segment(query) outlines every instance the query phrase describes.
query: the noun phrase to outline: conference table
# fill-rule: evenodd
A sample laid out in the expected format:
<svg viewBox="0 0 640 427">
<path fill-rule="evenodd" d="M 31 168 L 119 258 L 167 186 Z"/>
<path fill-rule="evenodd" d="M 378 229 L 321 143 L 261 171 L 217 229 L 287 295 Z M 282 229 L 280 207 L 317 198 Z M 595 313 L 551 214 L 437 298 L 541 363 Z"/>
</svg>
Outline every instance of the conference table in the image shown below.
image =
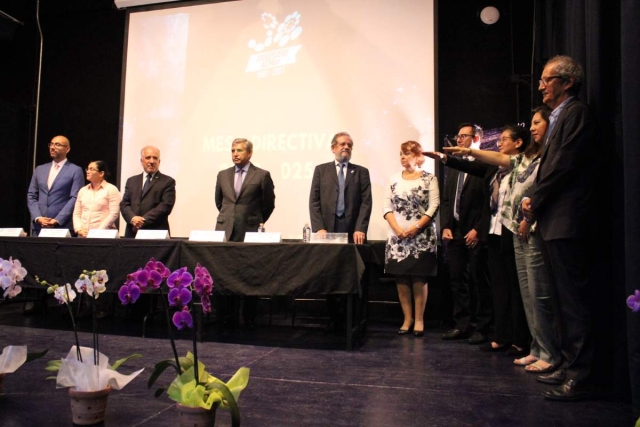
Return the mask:
<svg viewBox="0 0 640 427">
<path fill-rule="evenodd" d="M 157 240 L 21 237 L 1 237 L 0 242 L 0 257 L 19 259 L 28 274 L 22 285 L 43 288 L 35 280 L 35 275 L 52 283 L 74 283 L 83 270 L 106 270 L 109 277 L 106 290 L 116 293 L 129 274 L 144 266 L 152 256 L 172 270 L 185 266 L 192 272 L 198 263 L 207 268 L 214 280 L 214 295 L 279 296 L 306 296 L 346 295 L 346 348 L 351 351 L 355 334 L 364 334 L 367 318 L 367 291 L 370 274 L 365 274 L 367 265 L 380 264 L 379 258 L 369 245 L 303 243 L 299 241 L 276 243 L 224 243 L 192 242 L 182 239 Z"/>
</svg>

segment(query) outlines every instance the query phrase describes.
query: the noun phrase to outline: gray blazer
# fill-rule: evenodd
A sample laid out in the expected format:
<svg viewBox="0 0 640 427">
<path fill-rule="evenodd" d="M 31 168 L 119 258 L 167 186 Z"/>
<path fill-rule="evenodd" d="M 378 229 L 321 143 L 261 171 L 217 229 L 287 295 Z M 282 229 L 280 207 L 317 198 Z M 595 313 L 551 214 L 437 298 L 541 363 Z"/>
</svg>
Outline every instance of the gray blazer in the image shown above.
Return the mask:
<svg viewBox="0 0 640 427">
<path fill-rule="evenodd" d="M 226 240 L 239 242 L 243 241 L 246 231 L 257 231 L 259 224 L 267 222 L 275 207 L 275 200 L 274 185 L 269 172 L 250 164 L 240 192 L 237 198 L 234 190 L 235 166 L 219 172 L 216 180 L 215 201 L 219 214 L 217 218 L 216 229 L 225 231 Z"/>
</svg>

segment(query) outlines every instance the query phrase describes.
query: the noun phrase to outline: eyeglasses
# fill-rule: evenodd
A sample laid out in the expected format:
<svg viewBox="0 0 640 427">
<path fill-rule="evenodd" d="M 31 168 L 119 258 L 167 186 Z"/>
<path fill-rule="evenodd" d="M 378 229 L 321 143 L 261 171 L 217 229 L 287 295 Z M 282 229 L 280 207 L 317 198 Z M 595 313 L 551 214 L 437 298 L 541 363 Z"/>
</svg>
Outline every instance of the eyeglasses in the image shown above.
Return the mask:
<svg viewBox="0 0 640 427">
<path fill-rule="evenodd" d="M 454 136 L 454 139 L 463 139 L 467 137 L 472 137 L 475 135 L 467 134 L 459 134 Z"/>
<path fill-rule="evenodd" d="M 99 172 L 99 170 L 95 168 L 86 168 L 85 171 L 88 172 Z"/>
<path fill-rule="evenodd" d="M 59 143 L 57 142 L 51 142 L 47 144 L 49 148 L 53 146 L 57 148 L 63 147 L 67 147 L 69 145 Z"/>
<path fill-rule="evenodd" d="M 502 137 L 498 139 L 498 142 L 504 143 L 505 142 L 508 140 L 514 140 L 514 138 L 510 137 Z"/>
<path fill-rule="evenodd" d="M 562 79 L 563 77 L 559 75 L 553 75 L 555 76 L 544 77 L 539 80 L 539 85 L 540 85 L 547 87 L 551 80 L 558 78 L 560 78 Z"/>
</svg>

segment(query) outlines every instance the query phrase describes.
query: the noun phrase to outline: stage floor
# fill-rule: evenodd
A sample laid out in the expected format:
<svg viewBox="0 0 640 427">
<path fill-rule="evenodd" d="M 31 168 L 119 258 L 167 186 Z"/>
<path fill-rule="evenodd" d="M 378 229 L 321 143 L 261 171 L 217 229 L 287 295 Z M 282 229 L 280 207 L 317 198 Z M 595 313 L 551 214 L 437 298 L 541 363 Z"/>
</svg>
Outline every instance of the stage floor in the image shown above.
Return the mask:
<svg viewBox="0 0 640 427">
<path fill-rule="evenodd" d="M 212 331 L 215 325 L 207 325 L 204 342 L 199 345 L 199 355 L 211 373 L 226 381 L 242 365 L 252 369 L 249 384 L 239 400 L 243 427 L 318 426 L 416 427 L 433 426 L 633 426 L 630 405 L 606 398 L 578 403 L 546 402 L 540 395 L 548 386 L 537 383 L 533 375 L 512 364 L 512 359 L 502 354 L 487 354 L 463 341 L 440 341 L 441 326 L 430 326 L 423 338 L 395 335 L 397 325 L 387 321 L 372 322 L 365 341 L 352 352 L 343 351 L 343 336 L 331 334 L 311 324 L 291 328 L 289 319 L 276 315 L 272 327 L 265 326 L 267 316 L 259 318 L 264 324 L 252 332 L 240 327 L 221 333 Z M 162 337 L 164 321 L 161 317 L 150 322 L 150 334 L 155 338 L 139 338 L 140 322 L 125 318 L 124 313 L 117 310 L 116 315 L 101 321 L 101 349 L 112 361 L 136 352 L 143 354 L 143 358 L 131 361 L 120 370 L 126 374 L 145 366 L 145 371 L 124 389 L 110 393 L 105 426 L 173 426 L 177 424 L 177 411 L 166 395 L 156 399 L 145 385 L 155 361 L 171 357 L 169 342 Z M 56 389 L 44 368 L 45 360 L 41 359 L 24 366 L 5 379 L 4 394 L 0 395 L 0 425 L 4 427 L 25 426 L 69 426 L 71 422 L 67 389 Z M 72 344 L 74 334 L 68 329 L 68 317 L 55 307 L 44 314 L 23 316 L 21 304 L 0 305 L 0 345 L 27 345 L 30 351 L 50 348 L 46 360 L 64 357 Z M 230 426 L 229 412 L 218 410 L 216 426 Z M 183 354 L 191 347 L 186 335 L 178 342 L 179 353 Z M 81 344 L 91 345 L 91 334 L 81 333 Z M 82 320 L 81 327 L 87 331 L 88 320 Z"/>
</svg>

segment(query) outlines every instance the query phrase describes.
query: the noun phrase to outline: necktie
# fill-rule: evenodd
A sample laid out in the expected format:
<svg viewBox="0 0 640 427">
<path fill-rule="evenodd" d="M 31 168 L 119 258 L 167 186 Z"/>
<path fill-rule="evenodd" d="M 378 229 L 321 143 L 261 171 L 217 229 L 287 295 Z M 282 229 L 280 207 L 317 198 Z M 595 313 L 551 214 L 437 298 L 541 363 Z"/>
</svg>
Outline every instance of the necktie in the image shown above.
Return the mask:
<svg viewBox="0 0 640 427">
<path fill-rule="evenodd" d="M 151 178 L 153 176 L 150 174 L 148 174 L 142 190 L 142 196 L 144 196 L 148 190 L 150 186 L 151 182 Z"/>
<path fill-rule="evenodd" d="M 344 215 L 345 209 L 344 193 L 345 185 L 344 164 L 340 164 L 340 171 L 338 175 L 339 189 L 338 199 L 336 211 L 336 215 L 340 217 Z"/>
<path fill-rule="evenodd" d="M 464 184 L 464 179 L 465 175 L 463 172 L 459 172 L 458 176 L 456 193 L 455 202 L 455 209 L 454 218 L 459 221 L 461 195 Z"/>
<path fill-rule="evenodd" d="M 236 179 L 234 188 L 235 190 L 236 197 L 238 197 L 240 193 L 242 186 L 242 175 L 244 171 L 243 169 L 239 169 L 236 173 Z"/>
<path fill-rule="evenodd" d="M 56 163 L 55 163 L 48 178 L 48 188 L 50 189 L 58 173 L 60 168 L 60 164 Z"/>
</svg>

